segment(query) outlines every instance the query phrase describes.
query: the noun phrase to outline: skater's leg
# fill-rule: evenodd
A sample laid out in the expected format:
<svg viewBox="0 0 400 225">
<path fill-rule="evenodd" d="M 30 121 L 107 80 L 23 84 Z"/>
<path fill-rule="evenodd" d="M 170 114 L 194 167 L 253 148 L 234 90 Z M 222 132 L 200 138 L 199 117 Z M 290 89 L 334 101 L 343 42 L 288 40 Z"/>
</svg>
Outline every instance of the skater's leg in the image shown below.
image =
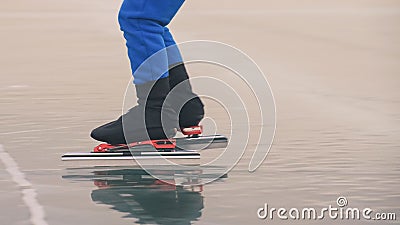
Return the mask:
<svg viewBox="0 0 400 225">
<path fill-rule="evenodd" d="M 163 35 L 165 46 L 167 47 L 168 63 L 170 69 L 169 72 L 169 82 L 171 90 L 170 104 L 175 111 L 179 113 L 179 126 L 183 128 L 185 127 L 196 126 L 203 119 L 204 115 L 204 105 L 200 99 L 193 91 L 190 83 L 188 74 L 184 65 L 183 60 L 178 47 L 171 33 L 167 27 L 165 27 Z"/>
<path fill-rule="evenodd" d="M 164 31 L 163 36 L 165 46 L 166 46 L 168 58 L 168 64 L 169 68 L 171 68 L 176 65 L 183 63 L 183 60 L 179 49 L 168 27 L 164 27 Z"/>
<path fill-rule="evenodd" d="M 170 89 L 168 77 L 168 57 L 166 51 L 162 51 L 156 58 L 152 58 L 151 62 L 142 64 L 155 53 L 165 48 L 164 37 L 163 39 L 164 28 L 171 20 L 185 0 L 124 0 L 119 15 L 120 26 L 126 40 L 130 62 L 138 99 L 138 105 L 134 107 L 127 113 L 117 120 L 94 129 L 91 134 L 94 139 L 114 144 L 122 144 L 126 142 L 140 141 L 148 139 L 157 139 L 168 138 L 174 136 L 177 125 L 176 116 L 174 110 L 164 104 L 165 99 Z M 165 118 L 167 123 L 161 123 L 161 118 Z M 122 117 L 124 120 L 122 125 Z"/>
<path fill-rule="evenodd" d="M 168 25 L 185 0 L 124 0 L 118 17 L 121 29 L 124 33 L 128 50 L 128 54 L 130 61 L 135 84 L 141 84 L 161 78 L 167 77 L 168 62 L 167 53 L 163 52 L 157 54 L 157 57 L 153 58 L 150 63 L 146 63 L 145 68 L 141 68 L 141 70 L 137 71 L 138 67 L 147 59 L 155 53 L 165 48 L 164 36 L 164 27 Z"/>
</svg>

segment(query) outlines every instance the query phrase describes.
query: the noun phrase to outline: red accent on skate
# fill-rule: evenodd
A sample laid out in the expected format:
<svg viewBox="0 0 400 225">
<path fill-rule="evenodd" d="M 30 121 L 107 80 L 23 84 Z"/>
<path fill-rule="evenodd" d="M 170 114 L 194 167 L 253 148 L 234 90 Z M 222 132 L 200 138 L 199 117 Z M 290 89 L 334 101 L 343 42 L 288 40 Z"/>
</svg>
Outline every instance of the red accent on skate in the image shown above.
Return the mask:
<svg viewBox="0 0 400 225">
<path fill-rule="evenodd" d="M 145 145 L 150 145 L 154 147 L 156 149 L 175 149 L 176 145 L 176 140 L 172 139 L 162 139 L 158 140 L 151 140 L 136 142 L 131 143 L 128 145 L 121 144 L 119 145 L 104 144 L 106 143 L 100 144 L 94 148 L 93 152 L 98 153 L 111 152 L 115 150 L 126 148 L 126 149 L 135 147 L 139 147 Z"/>
<path fill-rule="evenodd" d="M 131 143 L 130 142 L 129 147 L 136 147 L 142 145 L 152 145 L 154 148 L 159 149 L 174 149 L 176 146 L 176 141 L 173 139 L 161 139 L 159 140 L 150 140 L 137 142 Z"/>
<path fill-rule="evenodd" d="M 108 150 L 108 149 L 116 147 L 117 146 L 109 145 L 111 144 L 106 144 L 102 143 L 104 144 L 100 144 L 94 148 L 93 152 L 99 153 L 100 152 L 107 152 Z"/>
<path fill-rule="evenodd" d="M 197 135 L 202 134 L 203 128 L 202 124 L 197 126 L 193 126 L 189 127 L 181 128 L 181 132 L 185 135 L 191 136 L 192 135 Z"/>
<path fill-rule="evenodd" d="M 111 186 L 109 185 L 108 185 L 107 181 L 101 180 L 94 180 L 94 185 L 101 189 L 105 189 L 109 187 Z"/>
</svg>

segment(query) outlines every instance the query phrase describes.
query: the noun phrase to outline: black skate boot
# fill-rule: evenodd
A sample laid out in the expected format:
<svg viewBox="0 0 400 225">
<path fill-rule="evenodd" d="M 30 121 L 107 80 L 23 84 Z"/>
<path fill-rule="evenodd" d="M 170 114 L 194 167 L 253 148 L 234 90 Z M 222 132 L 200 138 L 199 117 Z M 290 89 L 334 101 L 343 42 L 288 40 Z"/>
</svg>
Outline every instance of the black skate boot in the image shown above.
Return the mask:
<svg viewBox="0 0 400 225">
<path fill-rule="evenodd" d="M 202 102 L 198 96 L 192 90 L 189 80 L 188 74 L 185 67 L 183 63 L 174 67 L 169 70 L 169 82 L 171 90 L 169 98 L 172 101 L 168 102 L 171 104 L 173 110 L 179 114 L 179 127 L 180 129 L 198 126 L 199 122 L 203 119 L 204 115 L 204 106 Z"/>
<path fill-rule="evenodd" d="M 136 89 L 138 101 L 138 105 L 132 108 L 125 114 L 116 120 L 101 126 L 95 129 L 91 132 L 91 137 L 96 140 L 108 143 L 113 145 L 124 144 L 141 141 L 152 140 L 167 139 L 173 137 L 176 133 L 176 128 L 178 123 L 175 111 L 166 103 L 164 105 L 164 101 L 170 89 L 168 78 L 162 78 L 162 79 L 144 84 L 136 85 Z M 161 122 L 161 118 L 163 119 L 163 123 Z"/>
</svg>

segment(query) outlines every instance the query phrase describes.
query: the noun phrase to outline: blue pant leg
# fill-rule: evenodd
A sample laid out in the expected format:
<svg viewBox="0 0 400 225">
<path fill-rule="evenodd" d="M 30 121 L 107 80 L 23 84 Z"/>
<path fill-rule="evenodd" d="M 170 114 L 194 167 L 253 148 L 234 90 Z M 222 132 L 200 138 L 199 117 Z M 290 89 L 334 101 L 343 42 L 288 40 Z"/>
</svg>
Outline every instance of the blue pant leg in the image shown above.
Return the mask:
<svg viewBox="0 0 400 225">
<path fill-rule="evenodd" d="M 155 53 L 165 48 L 164 36 L 165 26 L 168 25 L 185 0 L 124 0 L 118 17 L 121 29 L 124 33 L 128 50 L 128 54 L 130 61 L 135 84 L 141 84 L 168 76 L 168 58 L 166 50 L 160 52 L 143 66 L 140 65 Z"/>
<path fill-rule="evenodd" d="M 167 27 L 164 27 L 164 32 L 163 36 L 165 45 L 167 50 L 168 64 L 169 68 L 171 68 L 178 64 L 181 64 L 183 61 L 180 51 L 171 33 Z"/>
</svg>

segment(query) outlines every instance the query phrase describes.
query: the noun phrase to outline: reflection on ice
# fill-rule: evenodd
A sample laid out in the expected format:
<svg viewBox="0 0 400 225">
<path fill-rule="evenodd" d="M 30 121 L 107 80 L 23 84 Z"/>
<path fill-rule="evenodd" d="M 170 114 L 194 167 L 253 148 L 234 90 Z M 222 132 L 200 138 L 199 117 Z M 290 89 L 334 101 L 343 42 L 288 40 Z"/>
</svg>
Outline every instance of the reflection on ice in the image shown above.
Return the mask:
<svg viewBox="0 0 400 225">
<path fill-rule="evenodd" d="M 202 170 L 195 169 L 179 170 L 173 167 L 167 168 L 163 167 L 158 170 L 154 169 L 151 172 L 159 178 L 162 177 L 162 180 L 155 178 L 145 171 L 139 168 L 119 167 L 89 167 L 81 168 L 67 169 L 65 174 L 61 178 L 75 181 L 84 182 L 92 182 L 97 188 L 91 192 L 91 198 L 95 203 L 109 205 L 113 209 L 126 214 L 125 218 L 136 218 L 136 222 L 140 224 L 190 224 L 200 218 L 204 207 L 202 191 L 203 191 L 202 179 L 213 175 L 207 174 L 203 174 Z M 228 178 L 226 173 L 222 178 Z M 217 182 L 224 181 L 220 178 Z"/>
</svg>

